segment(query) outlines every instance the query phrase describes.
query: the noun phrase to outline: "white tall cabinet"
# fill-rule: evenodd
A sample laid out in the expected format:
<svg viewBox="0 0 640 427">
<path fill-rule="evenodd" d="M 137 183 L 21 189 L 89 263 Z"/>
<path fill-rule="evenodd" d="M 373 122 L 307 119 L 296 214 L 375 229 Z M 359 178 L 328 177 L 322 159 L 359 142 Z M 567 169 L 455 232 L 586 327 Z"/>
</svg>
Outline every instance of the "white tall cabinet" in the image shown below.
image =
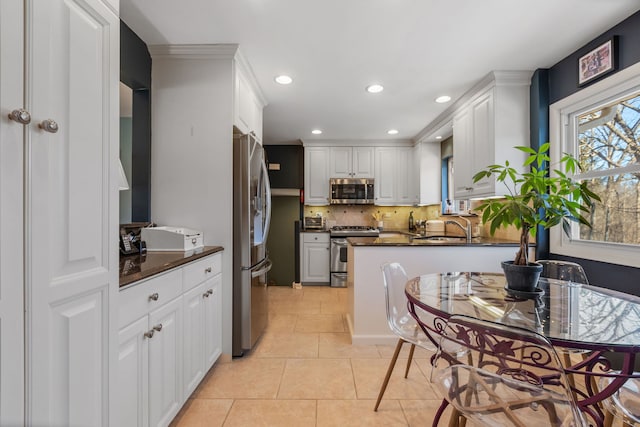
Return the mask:
<svg viewBox="0 0 640 427">
<path fill-rule="evenodd" d="M 118 203 L 117 198 L 119 42 L 119 24 L 116 1 L 31 0 L 1 0 L 0 5 L 0 223 L 0 394 L 0 425 L 108 425 L 115 405 L 109 405 L 114 398 L 112 385 L 115 369 L 116 320 L 112 313 L 118 290 Z M 14 116 L 18 121 L 8 119 L 11 111 L 25 109 Z"/>
<path fill-rule="evenodd" d="M 215 45 L 162 45 L 148 46 L 153 61 L 152 78 L 152 123 L 153 145 L 151 160 L 151 218 L 155 223 L 183 226 L 203 231 L 205 245 L 218 245 L 233 249 L 233 134 L 235 129 L 245 133 L 253 132 L 259 139 L 262 132 L 262 109 L 267 103 L 246 59 L 242 56 L 236 43 Z M 232 279 L 233 269 L 232 250 L 225 250 L 222 256 L 222 287 L 220 297 L 222 302 L 223 352 L 230 354 L 232 350 Z"/>
</svg>

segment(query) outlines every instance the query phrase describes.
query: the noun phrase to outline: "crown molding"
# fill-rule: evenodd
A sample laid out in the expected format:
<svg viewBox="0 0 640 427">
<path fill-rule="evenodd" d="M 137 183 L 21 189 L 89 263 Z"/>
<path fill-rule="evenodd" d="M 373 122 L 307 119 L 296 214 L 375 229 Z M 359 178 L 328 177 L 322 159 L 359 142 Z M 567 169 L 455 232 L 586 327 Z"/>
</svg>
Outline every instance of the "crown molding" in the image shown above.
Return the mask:
<svg viewBox="0 0 640 427">
<path fill-rule="evenodd" d="M 148 48 L 152 59 L 234 59 L 238 51 L 239 44 L 184 44 L 182 45 L 150 45 Z"/>
<path fill-rule="evenodd" d="M 410 139 L 379 139 L 381 140 L 373 139 L 317 139 L 309 140 L 301 139 L 303 146 L 312 147 L 385 147 L 408 146 L 413 146 L 414 142 Z"/>
<path fill-rule="evenodd" d="M 424 142 L 433 138 L 438 133 L 450 124 L 456 112 L 463 108 L 479 95 L 493 87 L 512 86 L 529 86 L 533 72 L 529 70 L 519 71 L 512 71 L 496 70 L 488 73 L 424 128 L 412 139 L 416 142 Z"/>
</svg>

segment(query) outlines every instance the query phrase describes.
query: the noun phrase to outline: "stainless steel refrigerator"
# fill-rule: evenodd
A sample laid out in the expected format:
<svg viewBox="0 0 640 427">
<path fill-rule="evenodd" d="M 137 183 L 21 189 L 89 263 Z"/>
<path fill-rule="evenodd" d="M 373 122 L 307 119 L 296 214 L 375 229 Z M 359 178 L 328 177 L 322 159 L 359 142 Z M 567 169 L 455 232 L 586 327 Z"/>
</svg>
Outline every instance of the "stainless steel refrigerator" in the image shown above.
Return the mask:
<svg viewBox="0 0 640 427">
<path fill-rule="evenodd" d="M 272 268 L 266 249 L 266 244 L 271 216 L 271 197 L 269 180 L 264 158 L 264 149 L 252 134 L 247 135 L 234 135 L 234 191 L 233 290 L 233 327 L 232 352 L 233 356 L 242 356 L 244 352 L 252 348 L 266 327 L 268 312 L 267 287 L 267 273 Z"/>
</svg>

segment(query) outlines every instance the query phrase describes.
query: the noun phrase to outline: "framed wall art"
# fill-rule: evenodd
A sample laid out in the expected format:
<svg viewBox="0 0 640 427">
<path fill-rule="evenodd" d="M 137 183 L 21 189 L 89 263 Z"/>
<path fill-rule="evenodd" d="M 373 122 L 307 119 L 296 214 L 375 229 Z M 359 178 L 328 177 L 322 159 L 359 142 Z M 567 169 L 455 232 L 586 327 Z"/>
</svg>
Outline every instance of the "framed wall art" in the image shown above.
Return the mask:
<svg viewBox="0 0 640 427">
<path fill-rule="evenodd" d="M 618 38 L 614 36 L 578 59 L 578 85 L 583 86 L 613 71 L 617 68 L 616 47 Z"/>
</svg>

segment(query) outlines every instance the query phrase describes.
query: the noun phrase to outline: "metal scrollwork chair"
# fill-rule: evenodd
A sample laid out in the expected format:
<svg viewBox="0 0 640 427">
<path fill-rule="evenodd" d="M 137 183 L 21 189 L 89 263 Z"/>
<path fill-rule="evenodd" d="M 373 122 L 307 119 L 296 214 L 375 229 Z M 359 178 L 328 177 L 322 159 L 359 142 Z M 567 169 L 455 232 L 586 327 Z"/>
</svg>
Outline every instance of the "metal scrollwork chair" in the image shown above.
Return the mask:
<svg viewBox="0 0 640 427">
<path fill-rule="evenodd" d="M 385 290 L 386 310 L 387 320 L 390 328 L 395 335 L 399 338 L 376 402 L 374 409 L 376 412 L 387 386 L 403 344 L 408 343 L 411 345 L 405 372 L 405 379 L 408 375 L 416 345 L 434 351 L 435 347 L 417 324 L 415 320 L 409 313 L 407 307 L 407 300 L 404 292 L 406 283 L 408 279 L 406 272 L 399 263 L 387 263 L 382 265 L 383 281 Z"/>
<path fill-rule="evenodd" d="M 455 418 L 460 416 L 484 425 L 497 426 L 588 426 L 576 405 L 561 363 L 553 347 L 545 337 L 532 331 L 515 327 L 510 327 L 455 314 L 441 328 L 441 348 L 454 344 L 465 346 L 473 356 L 463 361 L 456 359 L 455 354 L 438 351 L 432 360 L 431 380 L 445 400 L 438 414 L 441 414 L 447 402 L 453 406 L 454 412 L 450 425 L 458 425 L 463 421 Z"/>
</svg>

